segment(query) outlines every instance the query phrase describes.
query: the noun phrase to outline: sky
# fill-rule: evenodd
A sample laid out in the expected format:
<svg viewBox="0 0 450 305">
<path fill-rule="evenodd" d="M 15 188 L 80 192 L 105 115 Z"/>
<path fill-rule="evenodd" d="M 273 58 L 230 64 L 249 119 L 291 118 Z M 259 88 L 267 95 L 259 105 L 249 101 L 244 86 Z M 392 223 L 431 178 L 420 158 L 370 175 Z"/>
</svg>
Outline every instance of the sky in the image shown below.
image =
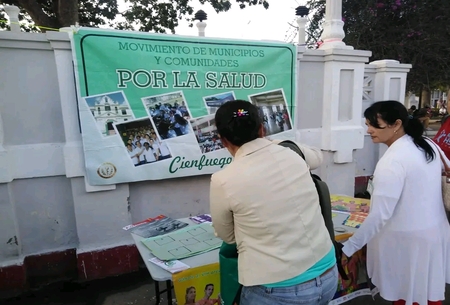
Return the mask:
<svg viewBox="0 0 450 305">
<path fill-rule="evenodd" d="M 213 37 L 243 39 L 262 40 L 292 41 L 292 39 L 298 39 L 291 34 L 296 32 L 290 24 L 296 25 L 295 8 L 301 5 L 305 5 L 306 0 L 269 0 L 269 9 L 267 10 L 261 6 L 247 7 L 241 10 L 236 2 L 232 0 L 232 8 L 227 12 L 216 13 L 210 4 L 201 5 L 198 0 L 191 0 L 195 12 L 201 9 L 207 14 L 205 36 Z M 189 27 L 187 21 L 182 21 L 176 29 L 176 34 L 194 36 L 198 35 L 198 30 L 194 22 L 194 27 Z M 126 5 L 120 0 L 120 10 L 126 8 Z"/>
</svg>

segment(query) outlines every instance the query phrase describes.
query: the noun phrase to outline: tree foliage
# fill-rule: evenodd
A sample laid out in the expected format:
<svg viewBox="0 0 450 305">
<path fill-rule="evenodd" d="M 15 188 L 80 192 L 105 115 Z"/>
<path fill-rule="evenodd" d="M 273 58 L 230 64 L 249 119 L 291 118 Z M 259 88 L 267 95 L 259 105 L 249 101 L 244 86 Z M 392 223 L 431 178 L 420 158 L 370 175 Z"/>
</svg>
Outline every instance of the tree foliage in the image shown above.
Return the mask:
<svg viewBox="0 0 450 305">
<path fill-rule="evenodd" d="M 372 56 L 370 60 L 392 59 L 412 64 L 413 68 L 408 75 L 408 89 L 417 92 L 423 89 L 434 89 L 440 86 L 447 86 L 450 82 L 450 1 L 446 0 L 343 0 L 343 20 L 345 24 L 344 29 L 346 36 L 344 41 L 356 49 L 372 51 Z M 308 5 L 313 13 L 308 29 L 308 45 L 313 46 L 320 40 L 321 28 L 325 13 L 325 0 L 309 0 Z"/>
<path fill-rule="evenodd" d="M 0 5 L 16 5 L 21 9 L 20 20 L 32 22 L 36 25 L 41 26 L 40 30 L 45 31 L 47 27 L 56 29 L 72 25 L 77 22 L 82 26 L 94 27 L 107 26 L 118 29 L 126 29 L 164 33 L 169 30 L 174 34 L 180 20 L 185 19 L 192 23 L 194 11 L 191 0 L 173 0 L 169 1 L 153 0 L 123 0 L 130 7 L 127 11 L 119 12 L 117 0 L 0 0 Z M 210 3 L 216 12 L 224 12 L 229 10 L 233 4 L 228 0 L 199 0 L 201 4 Z M 242 9 L 248 6 L 261 5 L 267 9 L 270 4 L 265 0 L 235 0 L 236 4 Z M 37 31 L 36 27 L 23 24 L 22 28 L 26 31 Z M 0 20 L 5 20 L 6 15 L 4 10 L 0 9 Z M 6 22 L 0 22 L 0 28 L 7 28 Z"/>
</svg>

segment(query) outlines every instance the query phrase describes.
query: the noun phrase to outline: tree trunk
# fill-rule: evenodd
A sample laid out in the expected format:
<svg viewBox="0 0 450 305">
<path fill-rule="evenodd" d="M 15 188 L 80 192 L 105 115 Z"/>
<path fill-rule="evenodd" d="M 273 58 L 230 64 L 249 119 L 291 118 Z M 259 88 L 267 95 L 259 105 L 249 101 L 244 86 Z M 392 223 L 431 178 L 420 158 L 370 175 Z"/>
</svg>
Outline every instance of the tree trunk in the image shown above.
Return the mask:
<svg viewBox="0 0 450 305">
<path fill-rule="evenodd" d="M 422 97 L 423 85 L 421 85 L 419 95 L 419 99 L 417 107 L 417 109 L 420 109 L 422 106 Z"/>
<path fill-rule="evenodd" d="M 60 27 L 68 27 L 74 25 L 78 22 L 78 0 L 55 0 L 53 1 L 58 1 L 58 11 L 56 12 Z"/>
<path fill-rule="evenodd" d="M 421 95 L 421 102 L 420 106 L 423 107 L 427 106 L 431 106 L 431 93 L 429 88 L 424 87 L 422 90 Z"/>
<path fill-rule="evenodd" d="M 412 96 L 412 92 L 411 91 L 407 91 L 405 95 L 404 104 L 404 105 L 408 110 L 411 106 L 411 104 L 410 100 Z"/>
</svg>

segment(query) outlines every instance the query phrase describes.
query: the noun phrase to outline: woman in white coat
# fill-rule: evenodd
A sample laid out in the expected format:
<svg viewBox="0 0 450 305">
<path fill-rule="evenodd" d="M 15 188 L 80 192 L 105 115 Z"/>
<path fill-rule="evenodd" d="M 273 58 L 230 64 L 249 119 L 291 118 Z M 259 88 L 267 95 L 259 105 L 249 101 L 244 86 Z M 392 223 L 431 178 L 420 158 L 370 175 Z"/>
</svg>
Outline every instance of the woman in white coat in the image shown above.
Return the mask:
<svg viewBox="0 0 450 305">
<path fill-rule="evenodd" d="M 360 228 L 344 245 L 343 252 L 349 257 L 367 243 L 367 269 L 373 284 L 378 287 L 381 296 L 396 305 L 403 304 L 410 305 L 441 304 L 445 294 L 445 285 L 450 282 L 450 228 L 443 203 L 441 189 L 441 180 L 442 164 L 437 146 L 422 136 L 424 128 L 419 121 L 408 116 L 407 110 L 401 103 L 394 101 L 384 101 L 375 103 L 365 110 L 366 125 L 373 142 L 386 144 L 388 149 L 378 163 L 374 173 L 370 213 Z"/>
</svg>

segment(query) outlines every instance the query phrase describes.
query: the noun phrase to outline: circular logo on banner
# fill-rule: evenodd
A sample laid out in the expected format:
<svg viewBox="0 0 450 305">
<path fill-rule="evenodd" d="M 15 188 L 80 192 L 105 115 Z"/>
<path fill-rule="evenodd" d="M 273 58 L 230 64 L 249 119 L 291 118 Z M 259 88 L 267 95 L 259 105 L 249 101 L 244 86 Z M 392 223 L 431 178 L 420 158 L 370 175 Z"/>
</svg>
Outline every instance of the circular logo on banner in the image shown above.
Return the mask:
<svg viewBox="0 0 450 305">
<path fill-rule="evenodd" d="M 101 164 L 97 170 L 98 175 L 103 178 L 106 179 L 111 178 L 115 175 L 117 171 L 115 165 L 111 163 L 107 162 L 102 164 Z"/>
</svg>

